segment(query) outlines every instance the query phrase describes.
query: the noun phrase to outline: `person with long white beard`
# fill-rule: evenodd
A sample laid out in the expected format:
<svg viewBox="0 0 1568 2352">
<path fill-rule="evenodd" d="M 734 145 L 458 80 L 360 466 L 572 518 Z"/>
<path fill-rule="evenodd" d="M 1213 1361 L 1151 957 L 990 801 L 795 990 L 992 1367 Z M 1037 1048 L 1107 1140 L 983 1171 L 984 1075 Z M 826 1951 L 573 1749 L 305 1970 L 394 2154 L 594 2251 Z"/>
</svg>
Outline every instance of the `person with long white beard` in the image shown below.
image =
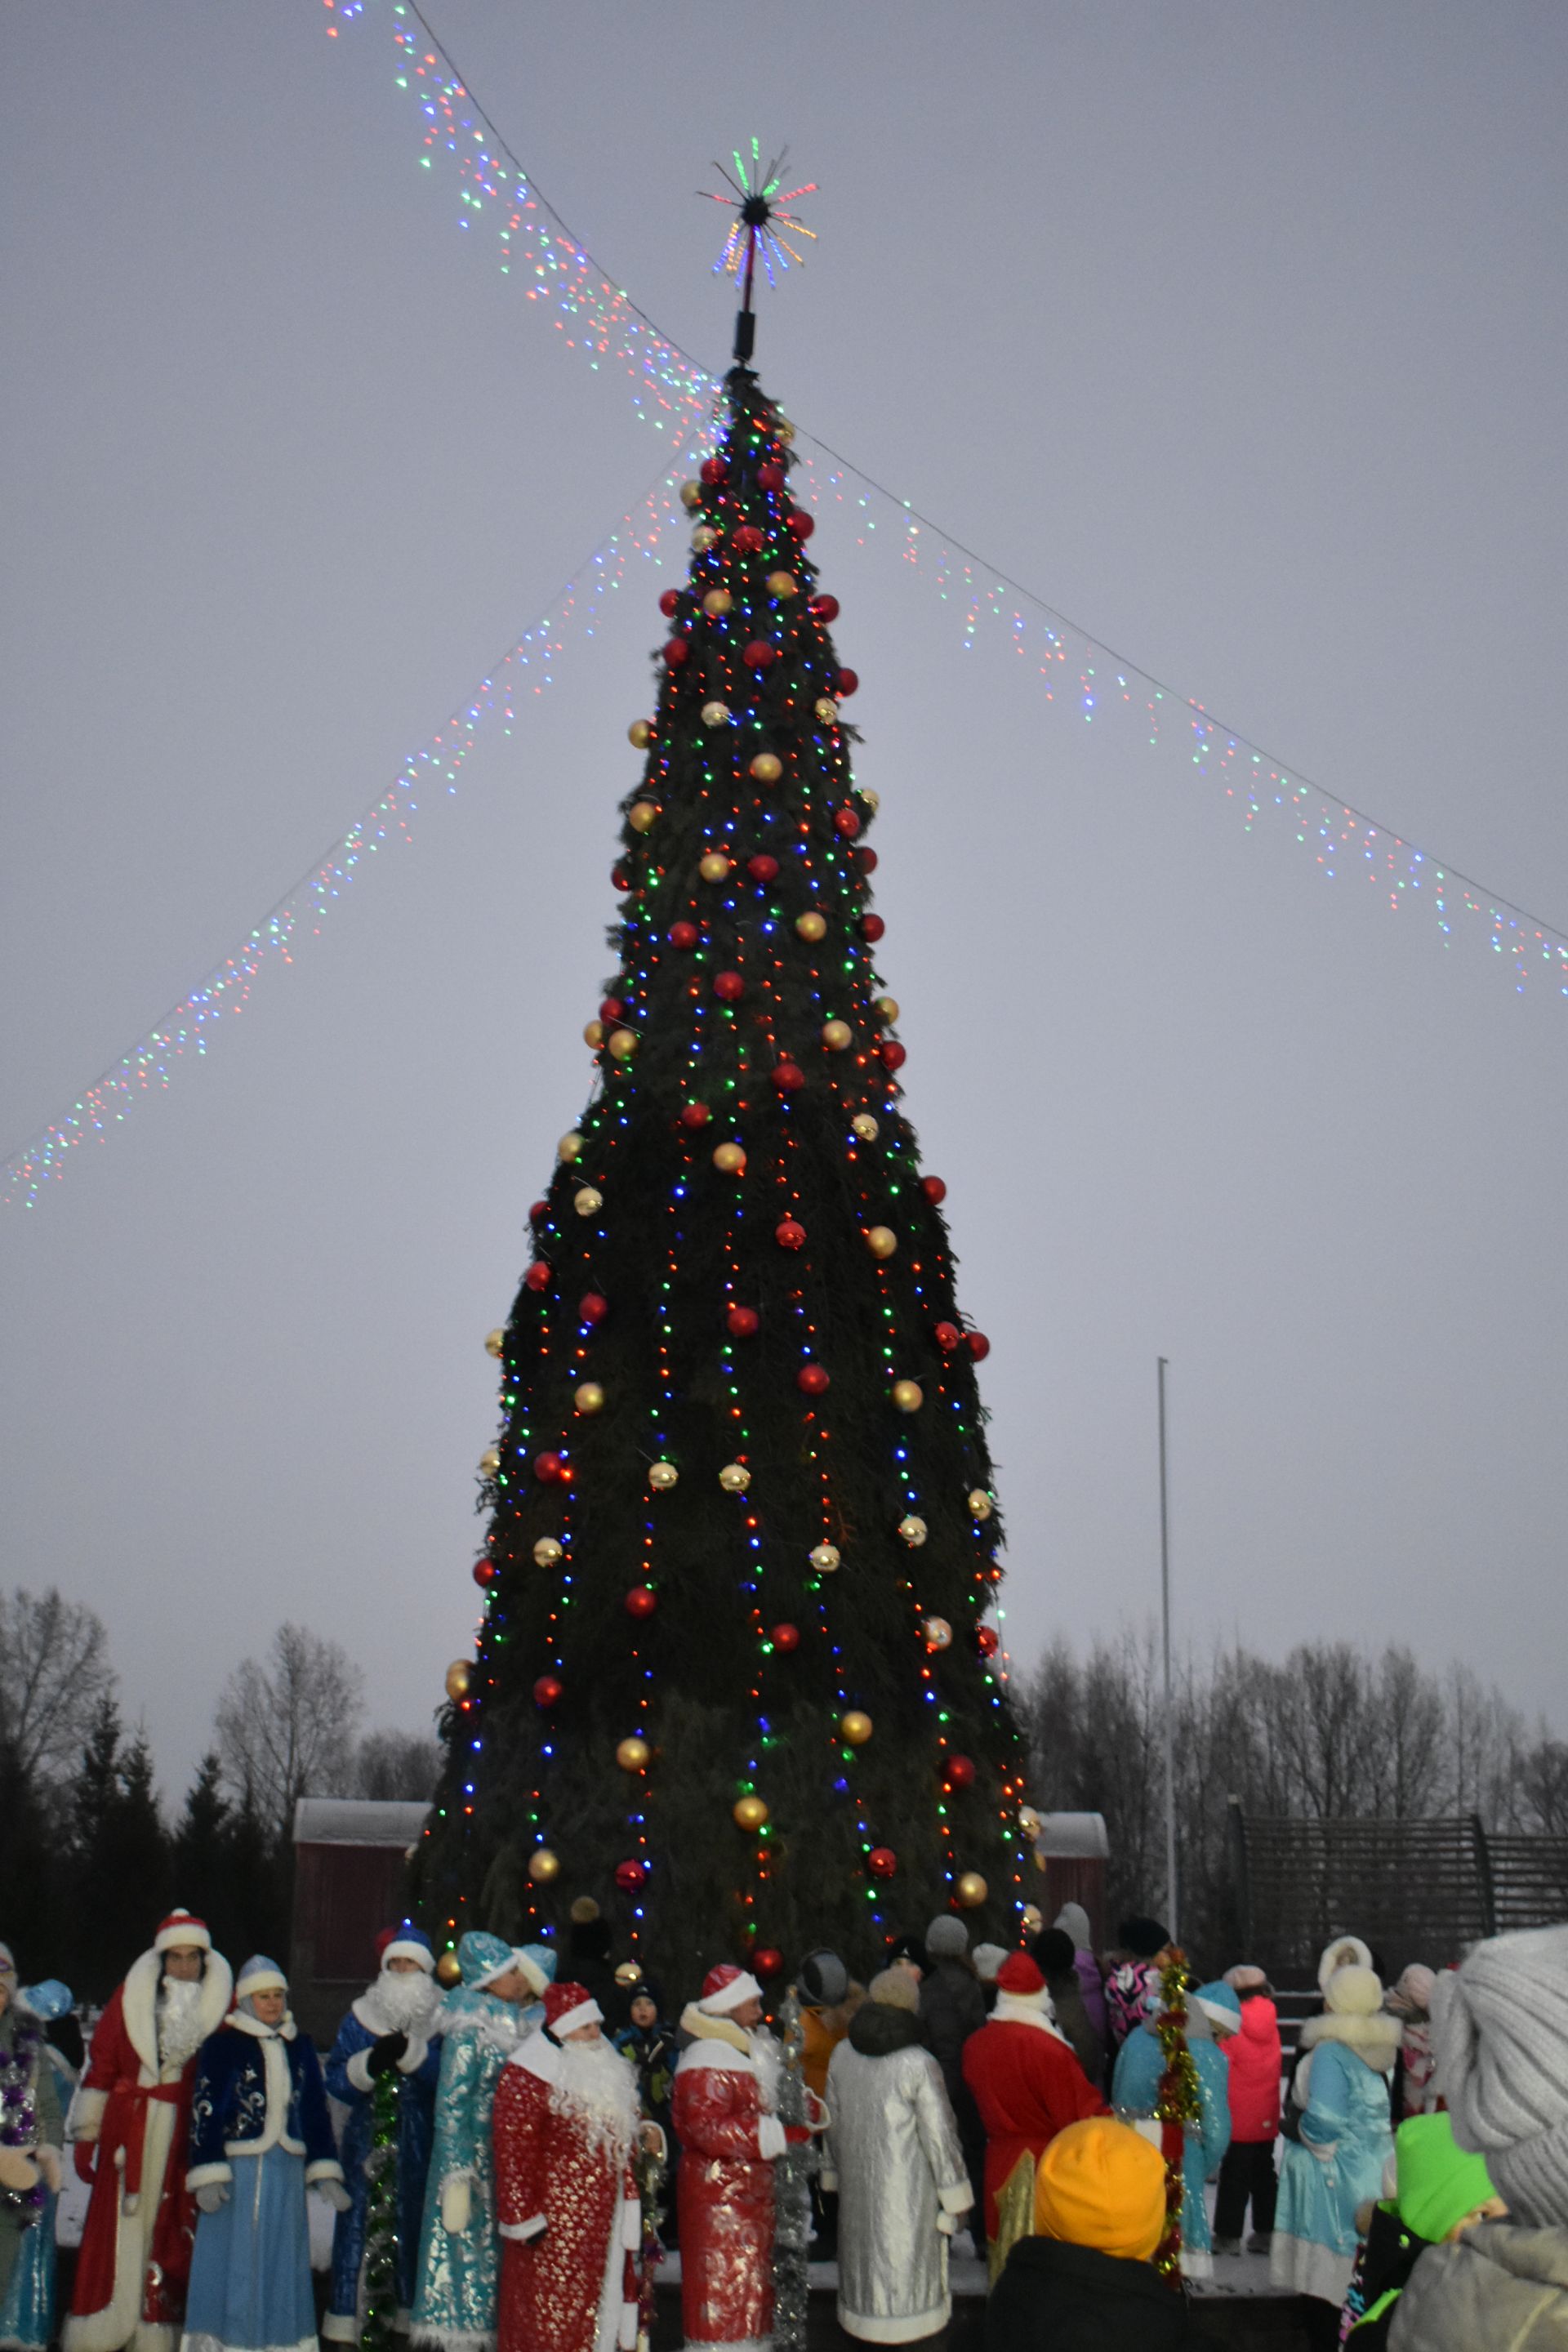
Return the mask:
<svg viewBox="0 0 1568 2352">
<path fill-rule="evenodd" d="M 417 2279 L 418 2244 L 434 2132 L 434 2106 L 442 2046 L 435 2019 L 441 1997 L 434 1978 L 435 1956 L 428 1937 L 407 1922 L 381 1935 L 379 1974 L 345 2014 L 325 2066 L 326 2091 L 345 2111 L 339 2142 L 350 2206 L 338 2216 L 333 2235 L 331 2292 L 321 2331 L 328 2341 L 357 2342 L 363 2323 L 363 2282 L 371 2185 L 367 2166 L 374 2132 L 374 2084 L 388 2074 L 396 2075 L 396 2288 L 400 2327 L 406 2329 Z"/>
<path fill-rule="evenodd" d="M 545 2024 L 514 2051 L 497 2085 L 493 2118 L 497 2205 L 503 2247 L 500 2305 L 499 2352 L 627 2352 L 637 2342 L 641 2211 L 630 2163 L 640 2135 L 660 2135 L 656 2125 L 642 2123 L 635 2071 L 602 2034 L 603 2013 L 585 1988 L 570 1982 L 552 1985 L 544 1991 Z"/>
<path fill-rule="evenodd" d="M 159 1925 L 153 1947 L 134 1962 L 100 2016 L 69 2118 L 77 2174 L 91 2187 L 68 2315 L 62 2333 L 63 2352 L 170 2352 L 183 2321 L 196 2216 L 184 2162 L 198 2051 L 229 2010 L 233 1976 L 202 1920 L 177 1909 Z"/>
</svg>

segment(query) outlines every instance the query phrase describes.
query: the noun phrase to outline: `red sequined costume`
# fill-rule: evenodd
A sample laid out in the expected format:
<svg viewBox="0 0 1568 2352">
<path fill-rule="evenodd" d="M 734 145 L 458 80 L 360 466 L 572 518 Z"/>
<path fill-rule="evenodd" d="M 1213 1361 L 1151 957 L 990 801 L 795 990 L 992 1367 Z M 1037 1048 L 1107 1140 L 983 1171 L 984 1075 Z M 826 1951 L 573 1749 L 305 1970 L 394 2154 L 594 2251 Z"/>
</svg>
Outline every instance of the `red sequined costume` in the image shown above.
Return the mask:
<svg viewBox="0 0 1568 2352">
<path fill-rule="evenodd" d="M 741 2006 L 736 1991 L 758 1990 L 752 1979 L 728 1966 L 710 1972 L 701 2003 L 687 2007 L 679 2023 L 693 2038 L 680 2056 L 674 2083 L 671 2121 L 680 2149 L 678 2193 L 684 2330 L 688 2347 L 715 2352 L 762 2352 L 773 2326 L 773 2161 L 786 2146 L 785 2129 L 773 2113 L 768 2037 L 752 2035 L 732 2022 L 719 2005 Z"/>
<path fill-rule="evenodd" d="M 594 2046 L 626 2073 L 624 2111 L 588 2106 L 572 2093 L 570 2051 L 542 2031 L 528 2035 L 502 2069 L 495 2093 L 492 2124 L 498 2220 L 502 2242 L 498 2352 L 627 2352 L 636 2343 L 640 2282 L 635 2257 L 641 2242 L 640 2205 L 629 2162 L 637 2120 L 636 2083 L 629 2065 L 603 2041 Z M 602 2015 L 584 1987 L 569 1984 L 549 1986 L 545 1994 L 546 2023 L 567 2033 Z"/>
<path fill-rule="evenodd" d="M 196 2211 L 185 2184 L 185 2148 L 199 2042 L 221 2025 L 233 1994 L 228 1963 L 212 1950 L 205 1925 L 176 1912 L 160 1926 L 154 1948 L 138 1958 L 100 2016 L 68 2121 L 79 2173 L 92 2182 L 70 2306 L 61 2335 L 66 2352 L 118 2352 L 132 2344 L 141 2352 L 171 2352 L 184 2318 Z M 205 1972 L 182 2047 L 161 2047 L 163 1952 L 180 1945 L 205 1949 Z"/>
</svg>

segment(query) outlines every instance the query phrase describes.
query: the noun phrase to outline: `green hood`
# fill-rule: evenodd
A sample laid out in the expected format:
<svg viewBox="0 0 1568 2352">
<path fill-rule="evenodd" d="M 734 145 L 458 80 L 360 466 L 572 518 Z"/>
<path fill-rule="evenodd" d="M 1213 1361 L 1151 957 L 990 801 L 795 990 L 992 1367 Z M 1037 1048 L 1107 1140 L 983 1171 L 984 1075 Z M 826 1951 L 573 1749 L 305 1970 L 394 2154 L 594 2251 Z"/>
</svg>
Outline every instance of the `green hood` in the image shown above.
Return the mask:
<svg viewBox="0 0 1568 2352">
<path fill-rule="evenodd" d="M 1461 2150 L 1455 2143 L 1450 2117 L 1445 2113 L 1417 2116 L 1402 2124 L 1395 2137 L 1398 2213 L 1405 2225 L 1432 2243 L 1442 2242 L 1455 2223 L 1495 2194 L 1483 2157 Z"/>
</svg>

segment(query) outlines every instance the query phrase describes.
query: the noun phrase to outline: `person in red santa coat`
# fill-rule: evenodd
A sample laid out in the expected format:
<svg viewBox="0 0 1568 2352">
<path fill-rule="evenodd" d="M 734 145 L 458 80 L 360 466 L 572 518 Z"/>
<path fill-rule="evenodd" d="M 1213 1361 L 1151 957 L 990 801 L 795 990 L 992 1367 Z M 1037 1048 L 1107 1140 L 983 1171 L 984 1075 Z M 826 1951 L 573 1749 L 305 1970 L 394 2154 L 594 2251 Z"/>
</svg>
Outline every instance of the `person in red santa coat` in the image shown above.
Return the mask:
<svg viewBox="0 0 1568 2352">
<path fill-rule="evenodd" d="M 92 2187 L 76 2272 L 71 2308 L 62 2333 L 63 2352 L 171 2352 L 184 2316 L 196 2211 L 186 2184 L 184 2154 L 198 2051 L 228 2012 L 234 1986 L 229 1964 L 212 1949 L 208 1927 L 185 1911 L 176 1909 L 157 1928 L 153 1947 L 136 1960 L 99 2020 L 70 2118 L 77 2172 Z"/>
<path fill-rule="evenodd" d="M 543 2025 L 514 2049 L 497 2083 L 492 2119 L 497 2212 L 502 2243 L 498 2352 L 626 2352 L 637 2341 L 641 2213 L 630 2161 L 642 2126 L 636 2074 L 602 2033 L 603 2013 L 584 1987 L 569 1982 L 545 1987 Z"/>
<path fill-rule="evenodd" d="M 996 2279 L 1016 2238 L 1033 2231 L 1036 2167 L 1047 2146 L 1065 2126 L 1109 2110 L 1053 2021 L 1043 1973 L 1029 1954 L 1016 1951 L 1003 1963 L 996 1975 L 997 1999 L 991 2018 L 964 2042 L 962 2060 L 963 2075 L 974 2097 L 987 2136 L 984 2167 L 985 2221 L 991 2277 Z"/>
<path fill-rule="evenodd" d="M 681 2154 L 679 2176 L 679 2224 L 685 2336 L 693 2352 L 763 2352 L 773 2326 L 773 2164 L 790 2141 L 808 2137 L 803 2126 L 787 2132 L 775 2112 L 781 2060 L 777 2042 L 762 2026 L 762 1990 L 754 1977 L 729 1963 L 710 1971 L 700 2000 L 685 2009 L 679 2025 L 691 2039 L 679 2058 L 673 2088 L 672 2123 Z"/>
</svg>

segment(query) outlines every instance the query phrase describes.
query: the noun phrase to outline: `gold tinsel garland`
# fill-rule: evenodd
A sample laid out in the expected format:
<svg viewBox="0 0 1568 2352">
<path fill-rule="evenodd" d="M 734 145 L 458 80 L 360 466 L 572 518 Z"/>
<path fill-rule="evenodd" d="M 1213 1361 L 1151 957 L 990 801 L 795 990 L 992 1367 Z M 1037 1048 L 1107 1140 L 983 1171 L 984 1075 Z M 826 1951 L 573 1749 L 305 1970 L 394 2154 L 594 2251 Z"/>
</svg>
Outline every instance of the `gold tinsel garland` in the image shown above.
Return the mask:
<svg viewBox="0 0 1568 2352">
<path fill-rule="evenodd" d="M 1166 2229 L 1154 2255 L 1155 2266 L 1173 2286 L 1180 2284 L 1186 2130 L 1201 2125 L 1202 2103 L 1198 2073 L 1186 2039 L 1187 1993 L 1192 1982 L 1184 1952 L 1173 1948 L 1159 1977 L 1161 2003 L 1154 2030 L 1164 2062 L 1152 2114 L 1159 2124 L 1166 2171 Z"/>
</svg>

